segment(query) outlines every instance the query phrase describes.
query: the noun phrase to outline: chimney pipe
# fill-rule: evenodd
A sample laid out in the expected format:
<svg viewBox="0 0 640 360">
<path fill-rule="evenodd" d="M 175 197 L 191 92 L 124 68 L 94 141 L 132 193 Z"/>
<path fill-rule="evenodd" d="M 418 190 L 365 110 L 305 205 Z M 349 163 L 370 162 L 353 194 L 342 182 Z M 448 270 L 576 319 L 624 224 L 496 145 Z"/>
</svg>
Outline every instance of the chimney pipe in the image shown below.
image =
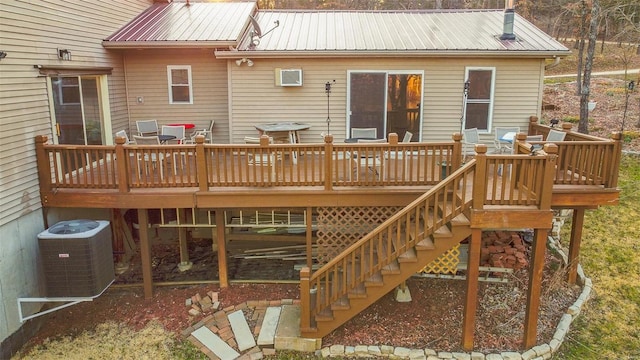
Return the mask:
<svg viewBox="0 0 640 360">
<path fill-rule="evenodd" d="M 513 8 L 509 8 L 504 10 L 504 16 L 503 33 L 500 37 L 501 40 L 515 40 L 516 38 L 513 31 L 514 27 L 514 18 L 515 12 Z"/>
</svg>

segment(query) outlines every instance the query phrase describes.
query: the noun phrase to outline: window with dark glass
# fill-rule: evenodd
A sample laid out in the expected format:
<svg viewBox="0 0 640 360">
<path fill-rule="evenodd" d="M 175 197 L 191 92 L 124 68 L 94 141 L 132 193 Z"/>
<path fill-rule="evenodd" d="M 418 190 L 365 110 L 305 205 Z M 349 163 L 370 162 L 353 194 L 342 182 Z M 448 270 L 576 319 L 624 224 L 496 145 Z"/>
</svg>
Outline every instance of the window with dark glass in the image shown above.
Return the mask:
<svg viewBox="0 0 640 360">
<path fill-rule="evenodd" d="M 465 129 L 476 128 L 481 131 L 489 131 L 491 122 L 493 95 L 493 89 L 494 69 L 468 69 L 467 78 L 469 82 L 469 89 L 466 101 L 465 118 Z"/>
</svg>

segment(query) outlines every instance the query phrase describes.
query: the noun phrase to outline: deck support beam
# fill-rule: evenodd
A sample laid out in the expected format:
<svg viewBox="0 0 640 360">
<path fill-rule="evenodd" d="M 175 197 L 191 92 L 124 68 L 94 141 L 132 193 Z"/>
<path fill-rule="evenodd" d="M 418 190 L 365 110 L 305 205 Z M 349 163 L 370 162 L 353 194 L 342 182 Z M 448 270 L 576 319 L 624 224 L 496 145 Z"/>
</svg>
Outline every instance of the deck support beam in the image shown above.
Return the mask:
<svg viewBox="0 0 640 360">
<path fill-rule="evenodd" d="M 141 261 L 144 295 L 145 299 L 151 299 L 153 296 L 153 280 L 152 273 L 151 250 L 149 235 L 148 209 L 137 209 L 139 227 L 140 245 Z"/>
<path fill-rule="evenodd" d="M 537 333 L 537 325 L 539 312 L 541 292 L 541 287 L 545 258 L 547 234 L 548 229 L 535 229 L 532 250 L 531 258 L 529 266 L 529 279 L 524 327 L 524 333 L 523 346 L 525 349 L 530 348 L 536 345 Z"/>
<path fill-rule="evenodd" d="M 215 213 L 216 231 L 217 250 L 218 260 L 219 284 L 221 288 L 225 288 L 229 286 L 228 273 L 227 259 L 226 250 L 226 242 L 225 231 L 226 227 L 225 221 L 224 210 L 220 209 L 216 209 Z"/>
<path fill-rule="evenodd" d="M 582 232 L 584 222 L 585 208 L 577 208 L 573 210 L 573 216 L 568 257 L 568 278 L 567 280 L 569 284 L 575 284 L 577 277 L 577 270 L 579 262 L 579 252 L 581 244 Z"/>
<path fill-rule="evenodd" d="M 462 345 L 465 350 L 469 351 L 473 350 L 474 335 L 476 312 L 477 312 L 478 292 L 479 271 L 480 261 L 480 252 L 482 237 L 482 229 L 478 228 L 472 230 L 468 251 L 468 260 L 466 281 L 467 285 L 463 318 L 463 324 Z"/>
<path fill-rule="evenodd" d="M 189 270 L 192 266 L 192 264 L 189 260 L 188 246 L 187 241 L 187 230 L 184 226 L 179 226 L 177 230 L 178 232 L 179 247 L 180 255 L 180 263 L 178 267 L 180 271 L 185 271 Z M 178 220 L 178 224 L 185 224 L 186 217 L 184 208 L 178 208 L 177 211 Z"/>
</svg>

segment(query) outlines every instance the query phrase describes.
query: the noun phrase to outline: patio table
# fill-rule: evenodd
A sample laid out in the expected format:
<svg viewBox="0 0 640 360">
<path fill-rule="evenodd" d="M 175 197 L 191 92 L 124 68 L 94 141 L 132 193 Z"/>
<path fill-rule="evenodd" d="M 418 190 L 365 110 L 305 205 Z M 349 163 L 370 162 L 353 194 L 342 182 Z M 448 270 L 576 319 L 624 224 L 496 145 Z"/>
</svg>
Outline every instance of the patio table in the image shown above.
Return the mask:
<svg viewBox="0 0 640 360">
<path fill-rule="evenodd" d="M 260 135 L 264 134 L 269 135 L 275 137 L 279 135 L 286 138 L 290 144 L 296 144 L 300 142 L 298 131 L 310 129 L 308 128 L 312 127 L 308 124 L 293 122 L 282 122 L 280 123 L 258 124 L 253 126 L 259 131 Z M 297 152 L 293 151 L 292 154 L 292 160 L 294 164 L 297 164 Z"/>
</svg>

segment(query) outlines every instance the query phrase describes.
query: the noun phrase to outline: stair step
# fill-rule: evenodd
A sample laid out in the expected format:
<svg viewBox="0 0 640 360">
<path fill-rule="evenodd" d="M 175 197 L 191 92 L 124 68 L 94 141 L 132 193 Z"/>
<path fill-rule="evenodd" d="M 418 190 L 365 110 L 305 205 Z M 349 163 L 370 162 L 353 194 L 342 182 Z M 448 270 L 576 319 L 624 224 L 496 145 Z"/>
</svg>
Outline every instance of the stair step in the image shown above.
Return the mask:
<svg viewBox="0 0 640 360">
<path fill-rule="evenodd" d="M 380 272 L 376 272 L 371 276 L 367 279 L 365 281 L 365 287 L 382 286 L 384 285 L 384 282 L 382 276 Z"/>
<path fill-rule="evenodd" d="M 238 348 L 241 352 L 256 346 L 255 340 L 246 320 L 246 319 L 242 310 L 239 310 L 227 315 L 228 319 L 235 337 Z"/>
<path fill-rule="evenodd" d="M 224 341 L 205 326 L 202 326 L 191 333 L 196 339 L 211 351 L 219 358 L 222 360 L 233 360 L 239 357 L 241 355 L 231 347 Z"/>
<path fill-rule="evenodd" d="M 382 275 L 396 275 L 401 273 L 401 271 L 398 263 L 396 259 L 389 264 L 383 267 L 381 271 Z"/>
<path fill-rule="evenodd" d="M 257 341 L 257 345 L 261 346 L 266 345 L 273 345 L 280 316 L 282 308 L 279 306 L 275 307 L 267 307 L 265 314 L 260 330 Z"/>
<path fill-rule="evenodd" d="M 445 225 L 436 230 L 433 235 L 434 239 L 441 238 L 450 238 L 454 235 L 453 234 L 449 228 Z"/>
<path fill-rule="evenodd" d="M 453 227 L 458 226 L 469 226 L 470 224 L 470 220 L 463 214 L 459 214 L 451 220 L 451 224 Z"/>
<path fill-rule="evenodd" d="M 417 262 L 417 256 L 415 251 L 412 247 L 398 257 L 398 262 L 401 263 L 413 262 Z"/>
<path fill-rule="evenodd" d="M 331 304 L 331 310 L 349 310 L 351 306 L 349 300 L 347 296 L 342 297 Z"/>
<path fill-rule="evenodd" d="M 333 316 L 333 312 L 330 308 L 326 308 L 315 316 L 316 321 L 320 322 L 327 321 L 333 321 L 334 317 Z"/>
<path fill-rule="evenodd" d="M 363 284 L 359 284 L 354 288 L 348 291 L 348 297 L 349 299 L 358 298 L 365 298 L 367 297 L 365 285 Z"/>
<path fill-rule="evenodd" d="M 426 237 L 421 241 L 416 244 L 415 249 L 418 250 L 431 250 L 435 249 L 434 241 L 433 241 L 432 237 Z"/>
</svg>

